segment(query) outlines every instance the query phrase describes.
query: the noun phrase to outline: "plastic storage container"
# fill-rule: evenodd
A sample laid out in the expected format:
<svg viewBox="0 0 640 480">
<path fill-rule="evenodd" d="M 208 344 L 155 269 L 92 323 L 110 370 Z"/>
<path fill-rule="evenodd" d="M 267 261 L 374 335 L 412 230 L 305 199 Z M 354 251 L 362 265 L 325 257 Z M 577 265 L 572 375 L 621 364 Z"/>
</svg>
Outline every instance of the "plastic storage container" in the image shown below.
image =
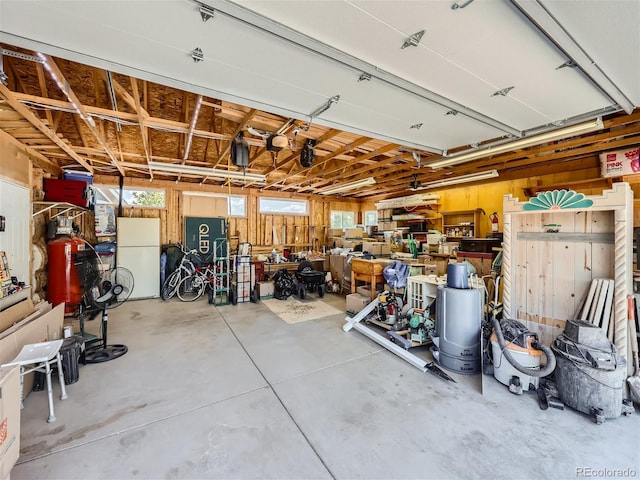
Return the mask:
<svg viewBox="0 0 640 480">
<path fill-rule="evenodd" d="M 116 242 L 100 242 L 94 247 L 96 252 L 100 258 L 103 267 L 102 268 L 106 270 L 115 268 L 115 264 Z"/>
<path fill-rule="evenodd" d="M 68 170 L 63 173 L 63 179 L 66 180 L 82 181 L 89 184 L 93 184 L 93 175 L 89 172 L 78 171 L 74 171 Z"/>
</svg>

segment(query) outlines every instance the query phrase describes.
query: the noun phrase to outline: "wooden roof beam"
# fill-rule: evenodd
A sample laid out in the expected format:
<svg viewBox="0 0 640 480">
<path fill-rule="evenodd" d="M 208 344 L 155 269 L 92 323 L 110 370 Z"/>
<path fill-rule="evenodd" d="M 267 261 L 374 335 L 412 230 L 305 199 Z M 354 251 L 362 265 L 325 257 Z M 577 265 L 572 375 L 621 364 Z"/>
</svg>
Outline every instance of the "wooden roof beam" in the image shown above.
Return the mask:
<svg viewBox="0 0 640 480">
<path fill-rule="evenodd" d="M 24 152 L 25 154 L 29 156 L 35 165 L 58 176 L 62 175 L 62 170 L 58 165 L 47 158 L 33 148 L 25 145 L 20 141 L 16 139 L 10 134 L 0 130 L 0 138 L 4 138 L 7 142 L 14 144 L 17 149 Z"/>
<path fill-rule="evenodd" d="M 38 55 L 45 61 L 44 65 L 45 69 L 49 69 L 50 73 L 64 94 L 65 94 L 98 142 L 100 143 L 109 156 L 113 164 L 124 177 L 125 170 L 119 166 L 117 159 L 111 150 L 105 138 L 102 137 L 95 123 L 78 98 L 71 88 L 68 82 L 52 57 L 38 53 Z"/>
<path fill-rule="evenodd" d="M 140 103 L 140 96 L 138 88 L 137 79 L 133 77 L 130 77 L 130 81 L 133 93 L 133 99 L 134 103 L 132 107 L 136 111 L 144 149 L 146 160 L 148 165 L 150 158 L 149 143 L 148 132 L 145 123 L 145 119 L 149 117 L 149 115 L 142 107 Z M 153 180 L 153 172 L 149 169 L 150 180 Z M 118 82 L 112 81 L 114 84 Z"/>
<path fill-rule="evenodd" d="M 74 160 L 80 164 L 92 174 L 94 171 L 93 167 L 84 159 L 77 154 L 69 145 L 56 135 L 54 131 L 49 128 L 35 115 L 26 107 L 17 100 L 9 89 L 0 83 L 0 94 L 8 103 L 11 107 L 19 113 L 36 128 L 44 134 Z"/>
<path fill-rule="evenodd" d="M 36 67 L 37 75 L 41 93 L 42 96 L 47 97 L 48 95 L 44 71 L 42 64 L 36 63 Z M 54 124 L 52 112 L 46 108 L 45 113 L 49 127 L 53 127 Z"/>
<path fill-rule="evenodd" d="M 352 177 L 387 165 L 397 161 L 399 159 L 395 156 L 386 158 L 382 160 L 355 170 L 350 171 L 346 175 L 342 174 L 344 168 L 352 167 L 360 163 L 375 157 L 382 155 L 399 147 L 397 144 L 388 144 L 386 145 L 356 158 L 342 166 L 328 170 L 323 171 L 322 182 L 327 183 L 337 179 L 344 179 L 348 177 Z M 311 184 L 313 179 L 303 181 L 300 185 Z M 337 172 L 339 175 L 332 177 L 329 176 Z"/>
<path fill-rule="evenodd" d="M 350 151 L 361 145 L 362 145 L 372 140 L 368 137 L 360 137 L 349 144 L 345 145 L 332 153 L 320 159 L 315 166 L 304 168 L 280 180 L 282 181 L 295 175 L 305 174 L 314 168 L 322 166 L 334 158 Z M 299 183 L 292 183 L 283 186 L 280 190 L 286 190 L 290 188 L 294 188 Z M 272 185 L 267 184 L 265 187 L 266 188 Z"/>
<path fill-rule="evenodd" d="M 152 128 L 171 129 L 178 133 L 188 133 L 188 124 L 181 122 L 148 116 L 144 116 L 146 110 L 142 109 L 143 113 L 145 126 Z M 14 93 L 15 98 L 21 101 L 32 102 L 52 107 L 53 109 L 60 108 L 68 109 L 73 107 L 70 102 L 50 99 L 27 94 L 18 93 Z M 88 113 L 96 115 L 104 115 L 131 122 L 135 122 L 139 120 L 136 114 L 85 105 L 84 107 Z M 194 136 L 199 137 L 216 140 L 231 140 L 231 136 L 203 130 L 194 129 Z M 251 139 L 247 139 L 248 143 L 255 145 L 262 145 L 265 143 L 260 141 Z M 134 106 L 135 104 L 133 98 L 124 89 L 124 91 Z M 114 86 L 119 93 L 120 91 L 117 82 L 114 82 Z M 55 121 L 55 116 L 64 112 L 56 111 L 54 115 L 54 123 Z"/>
<path fill-rule="evenodd" d="M 189 129 L 187 133 L 187 137 L 185 147 L 183 159 L 183 164 L 187 160 L 190 152 L 193 136 L 193 135 L 198 118 L 203 98 L 202 95 L 198 95 L 195 106 L 193 115 L 190 122 Z"/>
</svg>

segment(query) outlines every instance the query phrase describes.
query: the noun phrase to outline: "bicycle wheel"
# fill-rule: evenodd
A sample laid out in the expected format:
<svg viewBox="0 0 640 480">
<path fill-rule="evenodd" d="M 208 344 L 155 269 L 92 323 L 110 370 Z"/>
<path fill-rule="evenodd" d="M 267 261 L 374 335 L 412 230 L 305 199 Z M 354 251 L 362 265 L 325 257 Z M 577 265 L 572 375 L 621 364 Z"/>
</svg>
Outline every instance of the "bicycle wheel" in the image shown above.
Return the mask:
<svg viewBox="0 0 640 480">
<path fill-rule="evenodd" d="M 190 275 L 181 280 L 176 291 L 178 297 L 181 301 L 188 302 L 194 301 L 204 293 L 205 287 L 205 283 L 200 275 Z"/>
<path fill-rule="evenodd" d="M 163 300 L 167 300 L 173 297 L 176 293 L 177 287 L 180 281 L 180 271 L 176 270 L 169 275 L 162 286 L 161 293 L 161 297 Z"/>
</svg>

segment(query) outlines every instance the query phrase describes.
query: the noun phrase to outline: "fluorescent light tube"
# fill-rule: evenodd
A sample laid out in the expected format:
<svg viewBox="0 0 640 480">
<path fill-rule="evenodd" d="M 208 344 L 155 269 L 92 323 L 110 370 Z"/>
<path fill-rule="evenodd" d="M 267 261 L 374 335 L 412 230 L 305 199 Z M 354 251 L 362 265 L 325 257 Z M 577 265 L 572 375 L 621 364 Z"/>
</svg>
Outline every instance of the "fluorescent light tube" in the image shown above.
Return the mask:
<svg viewBox="0 0 640 480">
<path fill-rule="evenodd" d="M 149 170 L 180 174 L 188 174 L 221 179 L 225 179 L 229 178 L 235 180 L 243 180 L 255 182 L 266 182 L 266 176 L 261 174 L 245 173 L 237 171 L 232 171 L 187 165 L 177 164 L 171 164 L 160 162 L 148 162 Z"/>
<path fill-rule="evenodd" d="M 428 189 L 442 187 L 455 184 L 472 182 L 486 179 L 498 177 L 499 175 L 498 170 L 491 170 L 450 178 L 426 183 L 420 187 L 424 189 Z"/>
<path fill-rule="evenodd" d="M 318 193 L 324 195 L 329 195 L 346 191 L 366 186 L 375 184 L 376 182 L 372 176 L 367 178 L 329 188 Z"/>
<path fill-rule="evenodd" d="M 506 152 L 568 137 L 601 129 L 604 127 L 601 118 L 597 119 L 554 130 L 494 146 L 469 152 L 462 154 L 449 157 L 443 159 L 429 164 L 430 167 L 435 168 L 460 164 L 480 158 L 492 155 Z"/>
</svg>

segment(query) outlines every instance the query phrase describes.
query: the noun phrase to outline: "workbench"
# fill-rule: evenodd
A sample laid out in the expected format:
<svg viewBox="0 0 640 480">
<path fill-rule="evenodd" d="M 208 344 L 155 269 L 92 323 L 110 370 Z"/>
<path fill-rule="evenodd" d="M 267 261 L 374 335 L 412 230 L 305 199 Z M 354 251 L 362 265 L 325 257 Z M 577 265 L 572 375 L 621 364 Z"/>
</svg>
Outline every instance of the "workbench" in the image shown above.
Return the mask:
<svg viewBox="0 0 640 480">
<path fill-rule="evenodd" d="M 356 293 L 356 285 L 357 281 L 369 283 L 371 287 L 371 300 L 374 300 L 376 296 L 376 287 L 377 283 L 384 283 L 383 269 L 392 262 L 389 260 L 369 260 L 354 258 L 351 261 L 352 278 L 351 279 L 351 293 Z"/>
</svg>

